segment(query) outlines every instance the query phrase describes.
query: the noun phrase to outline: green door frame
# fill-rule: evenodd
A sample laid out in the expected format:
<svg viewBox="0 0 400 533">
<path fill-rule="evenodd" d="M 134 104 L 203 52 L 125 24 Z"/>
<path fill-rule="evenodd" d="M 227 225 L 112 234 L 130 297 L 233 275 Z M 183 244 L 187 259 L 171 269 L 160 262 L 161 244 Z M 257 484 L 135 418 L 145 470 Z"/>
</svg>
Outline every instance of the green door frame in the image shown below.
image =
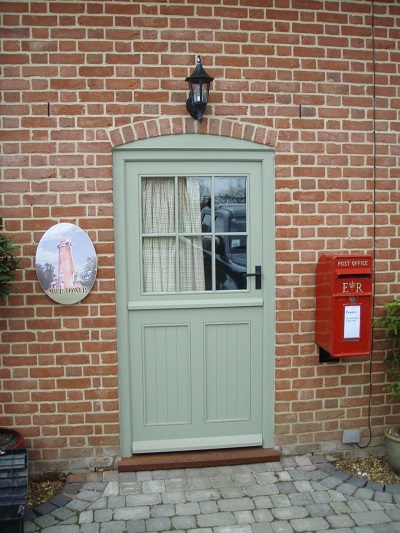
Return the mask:
<svg viewBox="0 0 400 533">
<path fill-rule="evenodd" d="M 129 346 L 128 337 L 128 295 L 126 290 L 128 273 L 126 264 L 127 250 L 125 235 L 126 206 L 125 171 L 126 162 L 165 161 L 191 161 L 201 159 L 208 162 L 216 161 L 241 162 L 260 162 L 262 170 L 263 208 L 263 295 L 264 301 L 263 324 L 264 337 L 263 350 L 263 447 L 273 447 L 273 440 L 275 376 L 275 293 L 274 200 L 275 189 L 274 170 L 274 152 L 272 148 L 259 144 L 234 138 L 196 134 L 162 136 L 133 142 L 114 148 L 114 219 L 116 275 L 117 329 L 120 408 L 121 455 L 125 457 L 132 455 L 133 428 L 132 419 L 133 405 L 131 395 Z"/>
</svg>

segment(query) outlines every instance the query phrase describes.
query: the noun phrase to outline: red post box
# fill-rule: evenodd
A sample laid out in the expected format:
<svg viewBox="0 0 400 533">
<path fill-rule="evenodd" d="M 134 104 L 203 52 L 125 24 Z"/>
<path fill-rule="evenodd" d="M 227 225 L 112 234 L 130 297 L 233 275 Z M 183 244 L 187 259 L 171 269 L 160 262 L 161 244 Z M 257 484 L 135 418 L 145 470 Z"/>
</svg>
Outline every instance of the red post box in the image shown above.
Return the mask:
<svg viewBox="0 0 400 533">
<path fill-rule="evenodd" d="M 316 321 L 315 342 L 320 348 L 320 360 L 324 361 L 337 359 L 343 357 L 369 356 L 371 351 L 372 329 L 372 295 L 373 273 L 373 258 L 369 255 L 322 255 L 318 261 L 316 275 Z"/>
</svg>

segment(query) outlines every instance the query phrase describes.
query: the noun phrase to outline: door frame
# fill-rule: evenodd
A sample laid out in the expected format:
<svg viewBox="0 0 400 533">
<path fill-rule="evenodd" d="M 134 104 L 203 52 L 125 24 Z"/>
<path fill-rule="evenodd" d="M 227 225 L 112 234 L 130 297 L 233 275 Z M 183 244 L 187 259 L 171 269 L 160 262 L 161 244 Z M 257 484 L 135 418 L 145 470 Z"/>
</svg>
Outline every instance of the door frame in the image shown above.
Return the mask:
<svg viewBox="0 0 400 533">
<path fill-rule="evenodd" d="M 263 211 L 262 223 L 263 239 L 263 329 L 264 333 L 263 352 L 263 380 L 262 421 L 263 447 L 273 447 L 273 433 L 275 397 L 275 243 L 274 235 L 275 221 L 274 203 L 275 191 L 274 166 L 274 150 L 270 147 L 248 141 L 220 136 L 196 134 L 182 134 L 156 137 L 135 141 L 114 148 L 113 155 L 114 223 L 116 275 L 117 337 L 121 455 L 125 457 L 132 455 L 133 430 L 132 417 L 133 404 L 130 379 L 131 371 L 131 362 L 129 354 L 128 325 L 128 296 L 126 291 L 128 271 L 126 262 L 127 252 L 125 225 L 126 214 L 125 173 L 126 162 L 189 161 L 202 159 L 208 162 L 223 161 L 259 162 L 261 166 L 263 197 L 262 201 Z"/>
</svg>

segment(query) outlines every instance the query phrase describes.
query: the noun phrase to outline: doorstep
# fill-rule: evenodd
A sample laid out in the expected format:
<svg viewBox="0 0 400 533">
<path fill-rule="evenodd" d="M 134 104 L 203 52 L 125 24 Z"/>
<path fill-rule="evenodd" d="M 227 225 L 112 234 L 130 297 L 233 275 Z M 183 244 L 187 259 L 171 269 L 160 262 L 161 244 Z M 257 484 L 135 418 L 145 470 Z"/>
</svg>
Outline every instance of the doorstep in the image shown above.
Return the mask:
<svg viewBox="0 0 400 533">
<path fill-rule="evenodd" d="M 157 470 L 191 468 L 222 466 L 244 464 L 271 462 L 275 462 L 280 460 L 280 453 L 271 448 L 252 447 L 250 448 L 243 448 L 176 452 L 153 453 L 145 454 L 136 454 L 131 457 L 122 458 L 117 465 L 119 472 L 127 472 L 149 470 Z"/>
</svg>

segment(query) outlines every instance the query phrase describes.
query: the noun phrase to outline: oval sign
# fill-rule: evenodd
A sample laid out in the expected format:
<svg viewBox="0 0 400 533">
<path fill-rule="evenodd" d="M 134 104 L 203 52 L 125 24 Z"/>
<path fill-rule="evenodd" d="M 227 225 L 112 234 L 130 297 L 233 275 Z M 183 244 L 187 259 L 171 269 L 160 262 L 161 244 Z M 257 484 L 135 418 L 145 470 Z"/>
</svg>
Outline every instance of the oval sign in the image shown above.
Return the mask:
<svg viewBox="0 0 400 533">
<path fill-rule="evenodd" d="M 49 297 L 60 304 L 74 304 L 85 298 L 92 288 L 96 278 L 97 270 L 97 258 L 93 244 L 87 233 L 74 224 L 66 223 L 59 223 L 47 230 L 41 239 L 37 249 L 35 263 L 37 277 L 42 288 Z"/>
</svg>

